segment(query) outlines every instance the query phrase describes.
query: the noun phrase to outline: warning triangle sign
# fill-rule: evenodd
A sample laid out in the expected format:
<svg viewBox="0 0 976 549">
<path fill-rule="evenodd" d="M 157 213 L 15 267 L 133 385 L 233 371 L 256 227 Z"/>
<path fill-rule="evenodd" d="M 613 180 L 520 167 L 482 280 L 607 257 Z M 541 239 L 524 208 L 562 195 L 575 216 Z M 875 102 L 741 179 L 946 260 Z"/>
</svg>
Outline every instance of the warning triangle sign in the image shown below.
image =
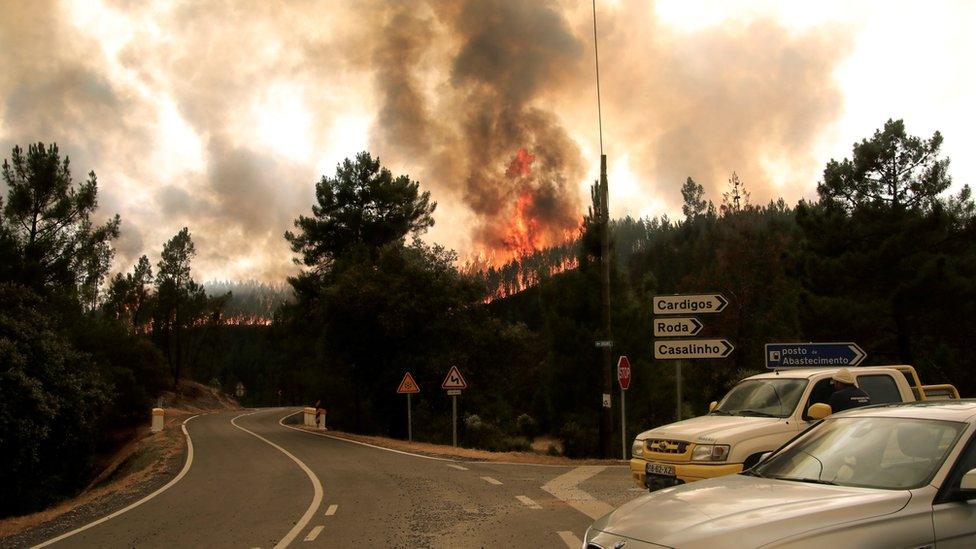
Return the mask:
<svg viewBox="0 0 976 549">
<path fill-rule="evenodd" d="M 406 372 L 397 390 L 397 394 L 404 394 L 419 393 L 420 390 L 418 385 L 410 373 Z"/>
<path fill-rule="evenodd" d="M 467 388 L 467 384 L 463 377 L 456 366 L 452 366 L 445 379 L 442 385 L 442 389 L 451 390 L 459 390 Z"/>
</svg>

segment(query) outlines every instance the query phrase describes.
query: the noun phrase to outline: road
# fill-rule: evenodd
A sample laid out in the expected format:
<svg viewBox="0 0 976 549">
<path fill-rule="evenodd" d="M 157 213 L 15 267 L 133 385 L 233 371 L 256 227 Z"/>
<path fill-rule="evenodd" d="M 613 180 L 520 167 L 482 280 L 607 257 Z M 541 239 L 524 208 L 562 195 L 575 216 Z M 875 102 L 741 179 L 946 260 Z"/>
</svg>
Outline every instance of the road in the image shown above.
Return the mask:
<svg viewBox="0 0 976 549">
<path fill-rule="evenodd" d="M 124 513 L 52 543 L 50 547 L 255 547 L 378 546 L 401 547 L 579 547 L 583 532 L 595 517 L 640 494 L 631 486 L 625 466 L 552 466 L 456 461 L 403 453 L 310 433 L 281 423 L 295 409 L 271 409 L 254 411 L 218 413 L 196 417 L 185 424 L 193 447 L 192 459 L 184 475 L 164 491 Z"/>
</svg>

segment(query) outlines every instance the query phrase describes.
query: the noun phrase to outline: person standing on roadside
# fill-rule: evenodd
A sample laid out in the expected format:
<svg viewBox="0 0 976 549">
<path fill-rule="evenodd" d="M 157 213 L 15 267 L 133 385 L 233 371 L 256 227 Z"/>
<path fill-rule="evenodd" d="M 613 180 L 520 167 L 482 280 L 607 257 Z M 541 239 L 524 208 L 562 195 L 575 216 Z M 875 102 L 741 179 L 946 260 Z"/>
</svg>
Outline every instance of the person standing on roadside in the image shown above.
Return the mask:
<svg viewBox="0 0 976 549">
<path fill-rule="evenodd" d="M 849 409 L 869 405 L 871 401 L 869 395 L 856 386 L 856 381 L 854 375 L 846 368 L 838 371 L 832 377 L 834 384 L 835 391 L 829 399 L 829 403 L 833 413 L 835 413 Z"/>
<path fill-rule="evenodd" d="M 325 427 L 325 415 L 326 411 L 323 404 L 323 400 L 321 399 L 316 401 L 314 406 L 316 410 L 315 413 L 315 423 L 316 427 L 324 429 Z M 320 415 L 322 419 L 320 420 Z"/>
</svg>

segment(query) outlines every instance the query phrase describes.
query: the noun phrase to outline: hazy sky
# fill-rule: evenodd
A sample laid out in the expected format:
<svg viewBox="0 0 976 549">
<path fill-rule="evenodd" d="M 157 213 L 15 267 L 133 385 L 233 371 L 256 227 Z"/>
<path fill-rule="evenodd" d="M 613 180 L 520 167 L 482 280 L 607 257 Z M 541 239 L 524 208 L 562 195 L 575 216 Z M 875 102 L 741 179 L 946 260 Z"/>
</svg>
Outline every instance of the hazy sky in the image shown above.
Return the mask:
<svg viewBox="0 0 976 549">
<path fill-rule="evenodd" d="M 7 2 L 0 23 L 0 145 L 5 158 L 14 144 L 56 141 L 71 158 L 76 180 L 92 169 L 100 176 L 100 215 L 120 214 L 123 222 L 116 267 L 126 269 L 143 252 L 155 259 L 163 241 L 189 225 L 199 253 L 195 267 L 198 278 L 279 280 L 295 268 L 282 234 L 297 215 L 310 211 L 315 182 L 345 157 L 369 149 L 394 170 L 418 179 L 439 204 L 429 239 L 457 249 L 463 257 L 482 252 L 499 260 L 509 256 L 514 215 L 531 216 L 535 242 L 549 243 L 572 231 L 586 209 L 598 165 L 591 11 L 589 1 L 413 0 L 250 2 L 80 0 Z M 976 2 L 607 1 L 598 0 L 605 148 L 609 161 L 612 215 L 680 215 L 680 186 L 690 174 L 717 203 L 733 169 L 758 201 L 812 197 L 825 161 L 848 155 L 854 141 L 868 136 L 889 117 L 904 118 L 910 132 L 927 136 L 942 130 L 956 187 L 974 180 L 974 73 Z M 510 169 L 521 147 L 532 157 L 531 173 Z"/>
</svg>

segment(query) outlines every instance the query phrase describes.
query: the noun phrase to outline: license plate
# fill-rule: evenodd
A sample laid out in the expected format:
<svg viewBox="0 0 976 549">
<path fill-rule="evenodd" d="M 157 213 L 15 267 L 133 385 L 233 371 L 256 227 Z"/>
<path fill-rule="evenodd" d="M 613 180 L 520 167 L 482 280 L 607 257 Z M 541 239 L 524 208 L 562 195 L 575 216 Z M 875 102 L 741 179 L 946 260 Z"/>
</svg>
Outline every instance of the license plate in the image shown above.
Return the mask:
<svg viewBox="0 0 976 549">
<path fill-rule="evenodd" d="M 647 463 L 645 470 L 646 474 L 660 475 L 673 477 L 676 476 L 675 468 L 673 465 L 669 465 L 656 463 Z"/>
</svg>

